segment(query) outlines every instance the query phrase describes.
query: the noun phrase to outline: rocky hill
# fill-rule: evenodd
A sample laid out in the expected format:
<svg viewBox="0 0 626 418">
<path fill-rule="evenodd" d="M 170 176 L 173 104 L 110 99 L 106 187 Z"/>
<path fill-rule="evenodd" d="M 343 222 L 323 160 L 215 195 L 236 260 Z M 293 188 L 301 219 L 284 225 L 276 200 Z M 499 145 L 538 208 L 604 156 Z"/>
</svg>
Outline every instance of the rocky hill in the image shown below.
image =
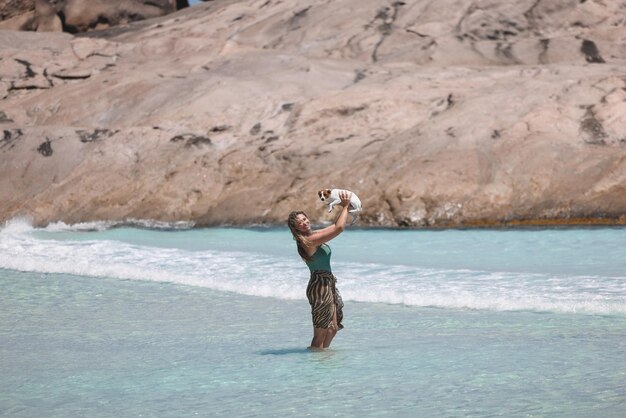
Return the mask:
<svg viewBox="0 0 626 418">
<path fill-rule="evenodd" d="M 626 223 L 626 2 L 599 0 L 419 0 L 392 1 L 216 0 L 161 17 L 81 34 L 0 31 L 0 219 L 26 215 L 39 225 L 58 220 L 70 223 L 93 220 L 153 219 L 165 221 L 190 220 L 200 225 L 268 223 L 283 223 L 289 210 L 304 209 L 315 220 L 331 219 L 317 198 L 316 190 L 328 187 L 350 188 L 359 194 L 365 208 L 360 225 L 427 227 L 535 224 Z"/>
</svg>

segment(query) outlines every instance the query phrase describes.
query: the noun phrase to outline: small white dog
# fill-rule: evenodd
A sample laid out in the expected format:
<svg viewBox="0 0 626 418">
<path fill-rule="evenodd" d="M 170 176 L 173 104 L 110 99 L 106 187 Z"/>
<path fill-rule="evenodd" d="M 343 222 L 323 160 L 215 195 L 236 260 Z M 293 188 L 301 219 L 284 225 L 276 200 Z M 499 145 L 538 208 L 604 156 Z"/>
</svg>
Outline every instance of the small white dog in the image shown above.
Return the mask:
<svg viewBox="0 0 626 418">
<path fill-rule="evenodd" d="M 349 208 L 349 212 L 352 216 L 352 225 L 358 218 L 358 212 L 362 211 L 362 205 L 360 200 L 356 194 L 348 190 L 342 189 L 323 189 L 318 191 L 318 195 L 321 201 L 325 202 L 328 206 L 328 211 L 329 213 L 333 210 L 334 206 L 340 203 L 339 193 L 343 191 L 351 193 Z"/>
</svg>

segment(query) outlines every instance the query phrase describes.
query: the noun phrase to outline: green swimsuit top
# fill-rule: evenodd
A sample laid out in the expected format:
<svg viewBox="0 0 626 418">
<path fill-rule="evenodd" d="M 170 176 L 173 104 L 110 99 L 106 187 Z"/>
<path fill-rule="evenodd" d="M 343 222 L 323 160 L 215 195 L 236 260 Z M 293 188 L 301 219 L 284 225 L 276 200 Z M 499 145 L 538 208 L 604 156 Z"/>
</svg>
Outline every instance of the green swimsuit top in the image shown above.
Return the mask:
<svg viewBox="0 0 626 418">
<path fill-rule="evenodd" d="M 318 248 L 309 261 L 305 261 L 311 272 L 318 270 L 331 271 L 330 262 L 331 252 L 331 248 L 326 244 L 321 244 Z"/>
</svg>

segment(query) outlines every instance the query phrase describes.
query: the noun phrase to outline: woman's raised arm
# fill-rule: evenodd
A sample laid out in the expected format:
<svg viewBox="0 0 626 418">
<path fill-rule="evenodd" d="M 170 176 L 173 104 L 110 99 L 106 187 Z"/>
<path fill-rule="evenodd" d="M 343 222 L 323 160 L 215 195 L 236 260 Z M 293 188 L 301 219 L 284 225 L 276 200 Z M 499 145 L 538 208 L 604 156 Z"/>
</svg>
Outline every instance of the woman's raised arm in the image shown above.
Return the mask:
<svg viewBox="0 0 626 418">
<path fill-rule="evenodd" d="M 312 232 L 307 238 L 311 245 L 316 247 L 332 239 L 340 234 L 344 230 L 347 219 L 351 193 L 343 191 L 339 193 L 342 209 L 334 224 L 323 229 Z"/>
</svg>

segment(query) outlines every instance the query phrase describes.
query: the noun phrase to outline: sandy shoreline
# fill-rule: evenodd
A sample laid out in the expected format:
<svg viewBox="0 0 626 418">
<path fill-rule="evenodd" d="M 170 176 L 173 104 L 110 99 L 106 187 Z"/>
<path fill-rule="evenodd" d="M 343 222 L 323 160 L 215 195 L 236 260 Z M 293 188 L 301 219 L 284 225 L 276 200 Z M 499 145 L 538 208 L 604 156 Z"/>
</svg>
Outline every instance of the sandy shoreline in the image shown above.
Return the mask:
<svg viewBox="0 0 626 418">
<path fill-rule="evenodd" d="M 432 230 L 455 229 L 512 229 L 565 228 L 621 227 L 626 225 L 626 215 L 618 217 L 594 217 L 559 219 L 537 219 L 499 220 L 487 220 L 455 223 L 449 222 L 443 222 L 436 225 L 424 226 L 396 226 L 364 224 L 360 222 L 350 225 L 348 229 L 379 230 Z M 57 224 L 72 226 L 84 226 L 88 228 L 90 224 L 95 228 L 131 227 L 151 229 L 174 229 L 172 230 L 199 228 L 284 228 L 286 224 L 279 222 L 235 222 L 219 223 L 215 222 L 209 223 L 189 220 L 166 221 L 151 219 L 126 219 L 122 220 L 110 219 L 103 219 L 89 220 L 69 223 L 62 220 L 52 220 L 33 222 L 32 218 L 20 216 L 2 221 L 4 225 L 15 221 L 24 221 L 36 228 L 44 228 Z M 331 221 L 315 222 L 314 227 L 324 227 L 329 225 Z"/>
</svg>

